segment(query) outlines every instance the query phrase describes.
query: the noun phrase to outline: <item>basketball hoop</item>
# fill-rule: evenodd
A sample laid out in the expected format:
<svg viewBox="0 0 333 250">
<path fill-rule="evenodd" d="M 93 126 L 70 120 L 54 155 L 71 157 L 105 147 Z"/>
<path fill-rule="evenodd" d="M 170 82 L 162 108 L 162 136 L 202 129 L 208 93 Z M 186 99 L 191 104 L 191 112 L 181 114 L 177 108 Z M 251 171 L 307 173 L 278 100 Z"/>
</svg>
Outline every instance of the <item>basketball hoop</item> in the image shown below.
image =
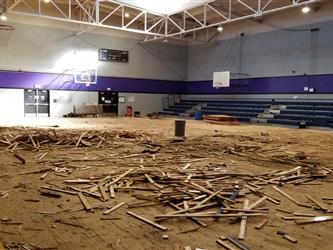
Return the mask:
<svg viewBox="0 0 333 250">
<path fill-rule="evenodd" d="M 0 47 L 7 47 L 9 41 L 11 37 L 12 36 L 15 29 L 14 27 L 7 25 L 0 24 Z"/>
</svg>

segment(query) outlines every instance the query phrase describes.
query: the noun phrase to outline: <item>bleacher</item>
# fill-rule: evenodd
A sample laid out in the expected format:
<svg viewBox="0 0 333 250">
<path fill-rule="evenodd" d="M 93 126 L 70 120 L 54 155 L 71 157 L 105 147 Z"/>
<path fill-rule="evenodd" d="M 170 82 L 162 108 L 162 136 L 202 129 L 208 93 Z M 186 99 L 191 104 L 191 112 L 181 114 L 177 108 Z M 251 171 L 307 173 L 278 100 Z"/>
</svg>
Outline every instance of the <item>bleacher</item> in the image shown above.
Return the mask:
<svg viewBox="0 0 333 250">
<path fill-rule="evenodd" d="M 329 127 L 333 128 L 333 102 L 323 101 L 286 100 L 237 100 L 234 99 L 230 100 L 180 100 L 180 102 L 166 108 L 159 114 L 164 115 L 178 116 L 186 114 L 191 117 L 196 110 L 201 110 L 203 114 L 219 114 L 237 117 L 239 121 L 248 122 L 262 122 L 272 124 L 281 124 L 285 125 L 298 126 L 301 121 L 305 121 L 310 126 Z"/>
</svg>

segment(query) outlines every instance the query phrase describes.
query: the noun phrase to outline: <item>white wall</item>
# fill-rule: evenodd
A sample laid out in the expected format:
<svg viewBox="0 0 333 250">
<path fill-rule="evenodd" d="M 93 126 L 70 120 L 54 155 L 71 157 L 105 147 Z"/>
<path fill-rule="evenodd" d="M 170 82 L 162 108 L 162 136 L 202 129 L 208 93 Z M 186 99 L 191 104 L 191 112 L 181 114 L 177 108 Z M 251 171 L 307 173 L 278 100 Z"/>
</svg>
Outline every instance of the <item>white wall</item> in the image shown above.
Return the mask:
<svg viewBox="0 0 333 250">
<path fill-rule="evenodd" d="M 265 16 L 262 23 L 256 22 L 252 20 L 248 20 L 227 25 L 224 29 L 223 33 L 212 42 L 189 46 L 188 73 L 188 80 L 192 81 L 212 79 L 214 71 L 228 71 L 245 74 L 243 77 L 258 77 L 292 75 L 313 74 L 328 74 L 333 73 L 331 65 L 333 64 L 333 1 L 326 1 L 320 9 L 316 12 L 312 12 L 306 15 L 302 14 L 299 8 L 288 11 Z M 318 40 L 314 39 L 314 32 L 309 31 L 313 28 L 319 28 L 318 35 Z M 311 52 L 311 40 L 314 49 L 317 45 L 318 50 Z M 310 67 L 311 60 L 316 63 L 314 67 Z M 244 36 L 239 35 L 244 32 Z"/>
<path fill-rule="evenodd" d="M 185 80 L 187 76 L 187 47 L 164 43 L 160 44 L 154 43 L 141 44 L 139 39 L 127 38 L 115 36 L 105 35 L 93 33 L 83 33 L 77 36 L 75 31 L 71 30 L 67 30 L 65 24 L 63 29 L 22 24 L 20 23 L 8 23 L 16 27 L 6 47 L 0 47 L 0 70 L 17 70 L 37 72 L 53 72 L 62 73 L 62 69 L 56 69 L 55 66 L 65 54 L 77 51 L 93 51 L 97 52 L 99 48 L 106 48 L 124 50 L 129 50 L 129 63 L 105 62 L 100 62 L 98 68 L 98 75 L 134 78 L 176 80 Z"/>
<path fill-rule="evenodd" d="M 4 120 L 20 118 L 24 117 L 24 91 L 20 89 L 0 89 L 0 120 Z"/>
<path fill-rule="evenodd" d="M 68 91 L 50 90 L 50 117 L 59 117 L 74 111 L 73 110 L 73 105 L 92 104 L 98 104 L 98 92 L 74 91 Z M 168 96 L 165 94 L 155 94 L 133 93 L 125 93 L 119 92 L 119 96 L 124 96 L 126 101 L 125 103 L 120 103 L 118 108 L 119 116 L 123 116 L 126 112 L 126 107 L 131 105 L 134 111 L 140 111 L 142 116 L 148 113 L 161 111 L 163 108 L 163 103 L 162 105 L 163 98 Z M 128 101 L 130 100 L 135 100 L 132 102 Z M 56 100 L 56 102 L 53 101 Z"/>
<path fill-rule="evenodd" d="M 62 116 L 71 112 L 73 112 L 73 106 L 75 105 L 90 104 L 97 104 L 98 102 L 98 92 L 82 91 L 67 91 L 51 90 L 50 93 L 50 116 L 53 117 Z"/>
<path fill-rule="evenodd" d="M 166 94 L 155 94 L 133 93 L 125 93 L 119 92 L 119 96 L 125 96 L 126 98 L 126 103 L 119 103 L 118 112 L 119 112 L 119 116 L 123 116 L 126 112 L 126 107 L 128 106 L 132 106 L 133 108 L 133 112 L 136 111 L 140 111 L 142 116 L 148 114 L 146 113 L 158 112 L 163 110 L 163 98 L 169 96 Z M 133 99 L 133 96 L 135 101 L 133 102 L 129 102 L 129 99 Z"/>
</svg>

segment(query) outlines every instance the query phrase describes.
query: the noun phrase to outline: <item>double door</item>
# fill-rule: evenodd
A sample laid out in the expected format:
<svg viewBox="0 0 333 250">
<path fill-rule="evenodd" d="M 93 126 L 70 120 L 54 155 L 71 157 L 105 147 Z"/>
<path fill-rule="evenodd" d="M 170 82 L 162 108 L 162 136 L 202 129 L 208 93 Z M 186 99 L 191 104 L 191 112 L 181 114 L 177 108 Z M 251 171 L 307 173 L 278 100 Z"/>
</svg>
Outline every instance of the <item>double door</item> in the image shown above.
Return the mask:
<svg viewBox="0 0 333 250">
<path fill-rule="evenodd" d="M 50 103 L 49 96 L 49 91 L 47 90 L 33 89 L 25 89 L 24 92 L 24 112 L 25 116 L 32 117 L 48 117 L 49 115 L 49 101 Z"/>
</svg>

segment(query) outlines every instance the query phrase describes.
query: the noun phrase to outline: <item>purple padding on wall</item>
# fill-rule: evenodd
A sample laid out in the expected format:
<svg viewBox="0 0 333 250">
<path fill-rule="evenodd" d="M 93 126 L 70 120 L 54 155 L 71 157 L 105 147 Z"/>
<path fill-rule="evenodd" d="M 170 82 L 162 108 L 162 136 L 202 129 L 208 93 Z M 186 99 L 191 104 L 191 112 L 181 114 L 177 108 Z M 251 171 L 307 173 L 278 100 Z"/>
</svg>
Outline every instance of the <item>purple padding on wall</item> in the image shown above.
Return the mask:
<svg viewBox="0 0 333 250">
<path fill-rule="evenodd" d="M 321 94 L 333 93 L 333 75 L 296 76 L 273 77 L 259 78 L 237 79 L 231 80 L 230 87 L 217 89 L 212 87 L 212 81 L 187 82 L 181 81 L 152 80 L 144 79 L 121 78 L 113 77 L 105 77 L 101 76 L 97 78 L 97 84 L 87 87 L 82 84 L 73 83 L 73 78 L 71 75 L 61 74 L 23 72 L 6 71 L 0 71 L 0 88 L 34 88 L 35 85 L 40 85 L 42 89 L 57 90 L 69 90 L 92 91 L 105 91 L 108 87 L 113 91 L 123 92 L 146 93 L 184 94 L 287 94 L 293 93 L 297 94 L 304 93 L 304 87 L 308 86 L 315 89 L 315 93 Z"/>
<path fill-rule="evenodd" d="M 186 93 L 191 94 L 277 94 L 304 93 L 304 87 L 307 86 L 315 89 L 315 93 L 333 93 L 333 75 L 317 75 L 315 76 L 296 76 L 274 77 L 259 78 L 237 79 L 231 80 L 230 87 L 224 88 L 216 89 L 212 87 L 212 81 L 190 82 L 186 85 Z"/>
<path fill-rule="evenodd" d="M 24 72 L 0 71 L 0 88 L 34 88 L 35 85 L 40 85 L 41 89 L 58 90 L 69 90 L 92 91 L 105 91 L 109 87 L 113 91 L 147 93 L 181 93 L 182 91 L 183 82 L 158 80 L 136 79 L 127 78 L 105 77 L 97 77 L 97 85 L 91 85 L 87 87 L 83 84 L 74 83 L 72 75 L 43 73 Z"/>
</svg>

